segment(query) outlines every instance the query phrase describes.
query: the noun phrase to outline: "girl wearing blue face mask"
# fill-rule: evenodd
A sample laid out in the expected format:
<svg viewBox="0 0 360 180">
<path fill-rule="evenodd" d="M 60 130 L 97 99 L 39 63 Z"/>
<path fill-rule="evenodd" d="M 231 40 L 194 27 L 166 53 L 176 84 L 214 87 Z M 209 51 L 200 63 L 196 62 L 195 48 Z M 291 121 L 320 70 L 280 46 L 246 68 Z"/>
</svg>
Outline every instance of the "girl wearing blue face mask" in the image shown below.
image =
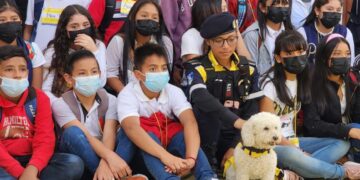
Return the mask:
<svg viewBox="0 0 360 180">
<path fill-rule="evenodd" d="M 95 175 L 96 179 L 119 179 L 126 176 L 131 176 L 132 172 L 125 160 L 113 151 L 119 148 L 123 148 L 121 144 L 116 144 L 116 133 L 118 125 L 116 107 L 116 98 L 109 94 L 107 94 L 105 90 L 101 89 L 101 82 L 100 78 L 101 74 L 98 63 L 95 58 L 92 52 L 85 50 L 79 50 L 69 56 L 65 70 L 64 78 L 71 90 L 65 93 L 58 99 L 54 101 L 53 106 L 54 118 L 63 131 L 59 147 L 61 151 L 77 155 L 84 161 L 87 172 L 91 177 Z"/>
<path fill-rule="evenodd" d="M 68 88 L 64 79 L 63 78 L 63 74 L 66 64 L 66 60 L 70 53 L 78 50 L 85 49 L 90 51 L 94 54 L 102 72 L 100 76 L 100 83 L 102 88 L 106 83 L 106 64 L 105 53 L 106 49 L 104 44 L 97 39 L 95 25 L 92 18 L 87 10 L 83 7 L 79 5 L 70 5 L 63 10 L 60 16 L 54 39 L 49 44 L 45 52 L 46 63 L 45 64 L 44 81 L 42 89 L 47 93 L 52 101 L 63 94 Z"/>
</svg>

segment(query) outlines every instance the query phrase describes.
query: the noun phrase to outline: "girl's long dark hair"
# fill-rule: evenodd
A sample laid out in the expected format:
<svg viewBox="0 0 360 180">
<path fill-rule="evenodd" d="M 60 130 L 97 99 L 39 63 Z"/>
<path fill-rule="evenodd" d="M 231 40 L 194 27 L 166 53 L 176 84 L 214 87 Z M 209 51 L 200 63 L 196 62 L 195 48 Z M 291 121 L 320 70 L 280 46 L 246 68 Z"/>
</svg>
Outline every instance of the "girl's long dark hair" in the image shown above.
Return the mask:
<svg viewBox="0 0 360 180">
<path fill-rule="evenodd" d="M 54 78 L 52 86 L 51 91 L 54 95 L 58 97 L 62 95 L 67 89 L 65 80 L 63 78 L 64 71 L 66 63 L 66 59 L 68 59 L 70 46 L 73 43 L 68 36 L 67 32 L 66 27 L 69 22 L 71 17 L 77 14 L 84 15 L 89 20 L 90 24 L 91 32 L 91 36 L 95 42 L 97 38 L 96 31 L 94 22 L 91 16 L 87 10 L 83 7 L 79 5 L 70 5 L 65 8 L 62 12 L 60 16 L 58 24 L 56 30 L 54 39 L 49 42 L 47 49 L 54 47 L 54 53 L 52 56 L 52 60 L 51 65 L 49 69 L 49 74 L 54 71 Z"/>
<path fill-rule="evenodd" d="M 120 35 L 123 39 L 124 41 L 123 56 L 123 64 L 122 68 L 124 69 L 119 68 L 120 79 L 123 81 L 123 84 L 127 84 L 128 80 L 128 76 L 127 74 L 128 68 L 128 64 L 130 52 L 134 52 L 135 48 L 136 30 L 136 22 L 135 17 L 137 13 L 144 5 L 149 4 L 153 4 L 156 8 L 159 14 L 159 20 L 160 30 L 154 35 L 156 40 L 158 44 L 164 46 L 164 43 L 162 39 L 162 36 L 168 34 L 166 28 L 162 14 L 161 8 L 155 0 L 137 0 L 136 2 L 131 9 L 126 20 L 124 25 L 120 31 Z"/>
<path fill-rule="evenodd" d="M 331 72 L 328 65 L 332 54 L 337 45 L 342 42 L 347 44 L 350 50 L 350 47 L 348 42 L 347 42 L 345 38 L 342 38 L 338 37 L 331 40 L 327 43 L 326 42 L 329 36 L 327 36 L 322 40 L 321 40 L 317 47 L 317 51 L 315 55 L 315 59 L 316 59 L 314 72 L 312 79 L 314 80 L 312 84 L 312 93 L 313 101 L 316 105 L 318 109 L 321 114 L 325 112 L 325 110 L 327 107 L 327 99 L 329 98 L 333 98 L 330 93 L 332 88 L 333 87 L 329 86 L 329 81 L 328 76 L 331 75 Z M 347 108 L 345 109 L 348 109 L 348 105 Z"/>
<path fill-rule="evenodd" d="M 275 65 L 269 70 L 265 73 L 264 77 L 261 82 L 263 88 L 267 83 L 271 82 L 274 84 L 279 100 L 288 106 L 293 107 L 295 102 L 291 98 L 288 88 L 286 86 L 286 79 L 285 70 L 282 63 L 279 63 L 275 61 Z M 281 51 L 289 52 L 301 50 L 307 51 L 307 44 L 305 40 L 301 34 L 296 31 L 292 30 L 288 30 L 281 33 L 277 38 L 275 42 L 275 47 L 274 54 L 279 56 Z M 305 68 L 300 74 L 297 74 L 297 84 L 298 82 L 297 91 L 297 101 L 306 104 L 311 101 L 310 82 L 310 72 L 309 67 L 307 64 Z"/>
<path fill-rule="evenodd" d="M 0 13 L 1 13 L 7 10 L 10 10 L 16 13 L 17 13 L 21 20 L 25 20 L 24 19 L 21 14 L 18 7 L 15 2 L 14 0 L 0 0 Z"/>
<path fill-rule="evenodd" d="M 311 12 L 307 17 L 304 25 L 308 25 L 309 24 L 314 23 L 317 18 L 315 11 L 316 8 L 319 9 L 326 4 L 329 3 L 330 0 L 315 0 L 314 4 L 313 4 Z M 343 4 L 343 0 L 339 0 L 341 4 L 342 6 Z"/>
<path fill-rule="evenodd" d="M 264 7 L 266 7 L 266 2 L 268 1 L 272 1 L 272 5 L 274 5 L 282 3 L 289 3 L 289 15 L 285 21 L 284 20 L 284 25 L 286 30 L 291 30 L 293 29 L 290 17 L 291 15 L 291 0 L 259 0 L 257 8 L 258 22 L 260 30 L 260 36 L 262 41 L 264 41 L 266 37 L 266 33 L 268 30 L 266 24 L 266 19 L 267 21 L 266 15 L 261 10 L 261 6 Z"/>
<path fill-rule="evenodd" d="M 196 0 L 192 8 L 191 15 L 192 13 L 192 27 L 200 31 L 201 26 L 205 19 L 211 15 L 219 13 L 221 13 L 221 0 Z"/>
</svg>

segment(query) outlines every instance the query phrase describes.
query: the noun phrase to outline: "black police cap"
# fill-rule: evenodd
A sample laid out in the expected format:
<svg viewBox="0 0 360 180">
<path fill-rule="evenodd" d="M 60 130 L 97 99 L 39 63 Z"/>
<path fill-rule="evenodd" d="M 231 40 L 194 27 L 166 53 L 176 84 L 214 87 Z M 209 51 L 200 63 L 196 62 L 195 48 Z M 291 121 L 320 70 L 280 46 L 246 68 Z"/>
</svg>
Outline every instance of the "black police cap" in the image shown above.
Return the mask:
<svg viewBox="0 0 360 180">
<path fill-rule="evenodd" d="M 207 18 L 206 19 L 203 23 L 201 27 L 200 32 L 201 36 L 205 39 L 210 39 L 226 33 L 234 31 L 237 27 L 237 23 L 235 17 L 229 13 L 225 12 L 226 13 L 216 14 L 212 15 Z"/>
</svg>

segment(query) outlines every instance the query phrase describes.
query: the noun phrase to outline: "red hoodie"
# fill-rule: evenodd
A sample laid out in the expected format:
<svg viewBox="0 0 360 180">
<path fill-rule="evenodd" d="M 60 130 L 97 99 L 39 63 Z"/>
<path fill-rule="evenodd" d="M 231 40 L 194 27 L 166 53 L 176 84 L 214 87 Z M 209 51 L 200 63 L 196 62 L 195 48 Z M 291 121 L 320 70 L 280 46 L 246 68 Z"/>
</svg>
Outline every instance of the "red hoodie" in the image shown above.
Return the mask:
<svg viewBox="0 0 360 180">
<path fill-rule="evenodd" d="M 12 157 L 17 156 L 32 155 L 32 156 L 28 164 L 36 167 L 40 172 L 48 163 L 53 154 L 55 145 L 55 141 L 54 126 L 52 118 L 51 108 L 49 98 L 40 90 L 36 89 L 37 107 L 36 111 L 35 124 L 31 123 L 26 114 L 25 107 L 24 105 L 28 95 L 28 90 L 25 90 L 17 105 L 1 96 L 0 97 L 0 106 L 2 109 L 2 118 L 0 121 L 0 167 L 6 170 L 11 176 L 18 177 L 23 173 L 24 169 L 17 160 Z"/>
</svg>

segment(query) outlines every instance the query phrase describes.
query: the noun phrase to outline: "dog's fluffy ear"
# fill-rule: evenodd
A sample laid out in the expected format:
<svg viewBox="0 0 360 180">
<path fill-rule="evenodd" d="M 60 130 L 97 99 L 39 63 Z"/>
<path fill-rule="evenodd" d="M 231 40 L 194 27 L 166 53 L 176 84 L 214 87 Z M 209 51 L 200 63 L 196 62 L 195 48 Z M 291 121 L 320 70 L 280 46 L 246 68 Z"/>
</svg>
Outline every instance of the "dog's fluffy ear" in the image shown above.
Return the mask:
<svg viewBox="0 0 360 180">
<path fill-rule="evenodd" d="M 245 122 L 241 130 L 241 134 L 243 142 L 243 145 L 246 146 L 254 146 L 255 144 L 255 140 L 253 127 L 254 125 L 252 121 L 248 121 L 246 122 Z"/>
</svg>

